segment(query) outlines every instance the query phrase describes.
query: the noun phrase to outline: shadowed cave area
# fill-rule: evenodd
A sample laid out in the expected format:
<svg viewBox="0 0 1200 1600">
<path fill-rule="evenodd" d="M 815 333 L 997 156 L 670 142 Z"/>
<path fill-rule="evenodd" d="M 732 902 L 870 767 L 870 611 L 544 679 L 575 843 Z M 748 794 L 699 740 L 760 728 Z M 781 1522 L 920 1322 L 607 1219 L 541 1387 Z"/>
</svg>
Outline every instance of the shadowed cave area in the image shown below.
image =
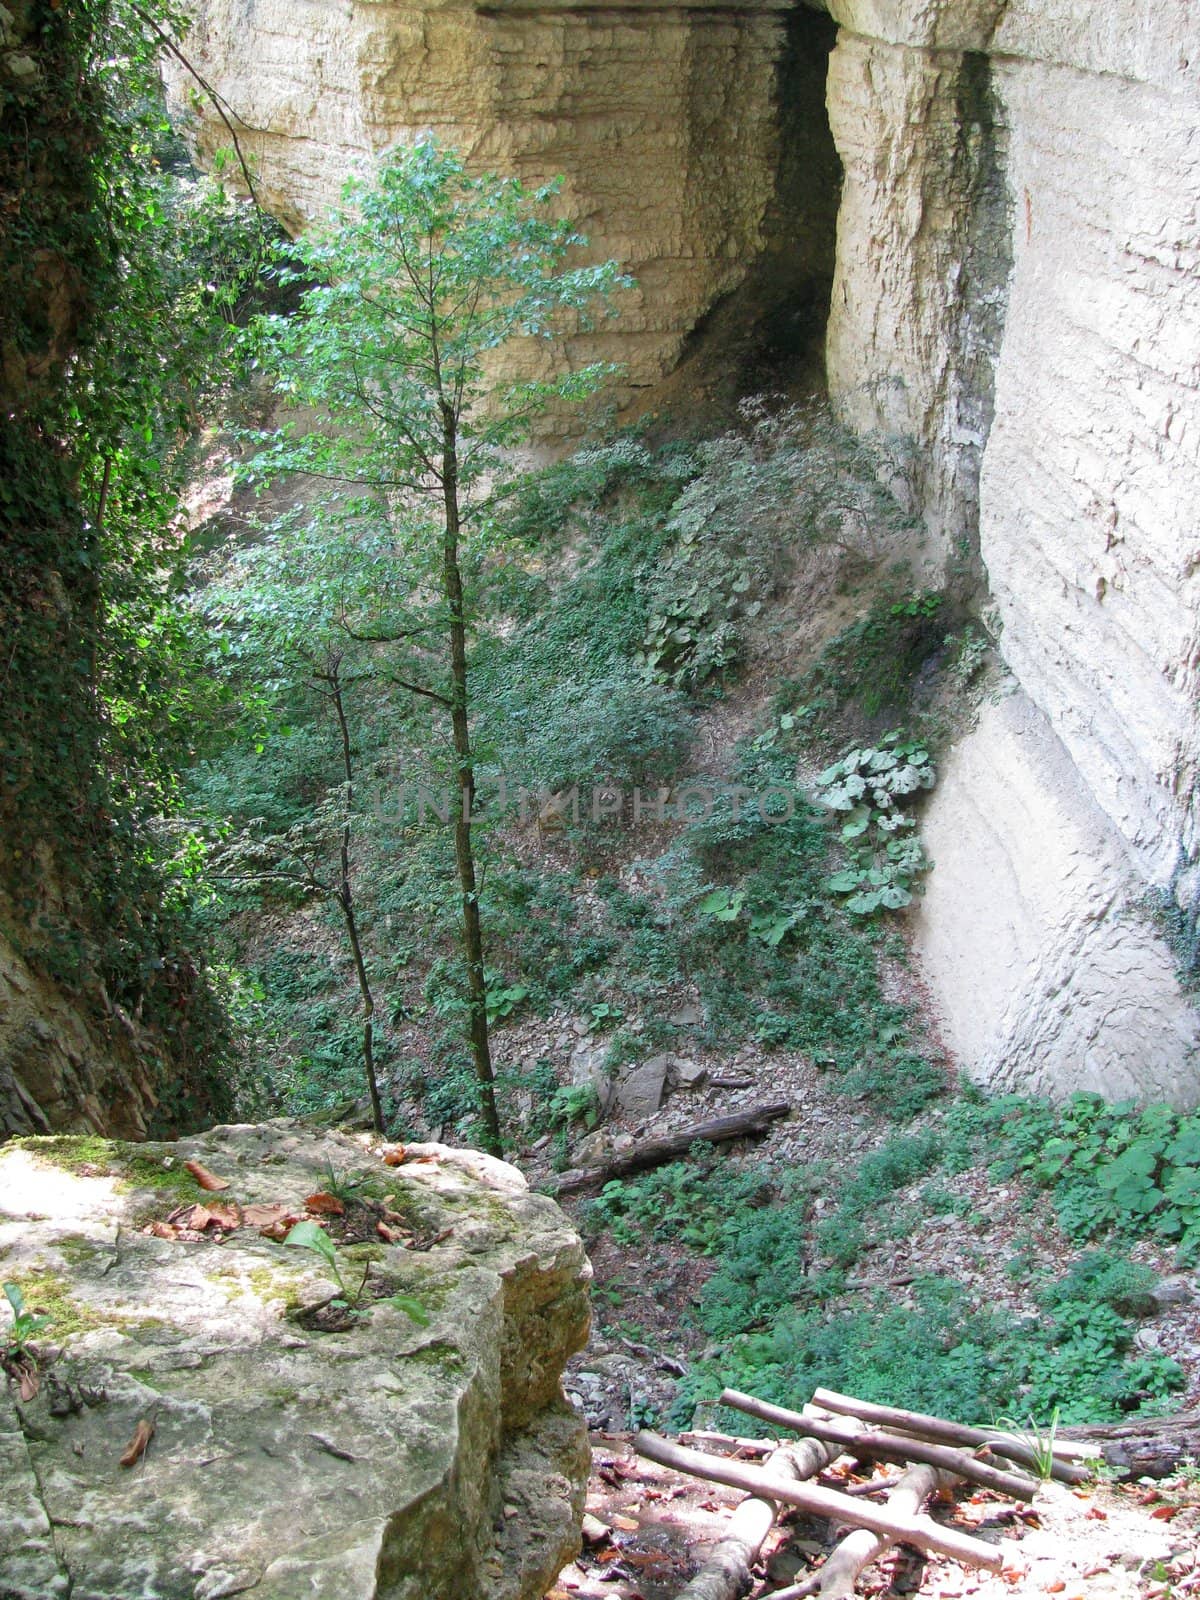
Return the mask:
<svg viewBox="0 0 1200 1600">
<path fill-rule="evenodd" d="M 768 390 L 798 396 L 825 388 L 824 345 L 835 265 L 842 168 L 831 131 L 826 100 L 830 56 L 837 41 L 837 25 L 827 13 L 799 3 L 781 19 L 783 40 L 775 69 L 776 141 L 773 194 L 762 222 L 763 249 L 740 286 L 722 298 L 701 317 L 686 342 L 680 366 L 685 382 L 692 377 L 724 404 L 740 394 Z"/>
</svg>

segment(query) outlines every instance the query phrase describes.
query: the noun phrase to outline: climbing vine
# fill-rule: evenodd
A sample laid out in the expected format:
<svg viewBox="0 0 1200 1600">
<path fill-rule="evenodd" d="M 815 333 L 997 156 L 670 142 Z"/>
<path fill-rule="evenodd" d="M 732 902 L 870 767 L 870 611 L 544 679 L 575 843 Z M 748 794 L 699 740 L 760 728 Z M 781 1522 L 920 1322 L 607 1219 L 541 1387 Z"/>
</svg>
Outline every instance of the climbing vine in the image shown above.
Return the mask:
<svg viewBox="0 0 1200 1600">
<path fill-rule="evenodd" d="M 180 538 L 179 494 L 194 422 L 227 368 L 226 330 L 255 276 L 259 224 L 232 203 L 173 174 L 180 164 L 162 113 L 153 32 L 125 0 L 33 1 L 6 18 L 0 87 L 0 355 L 0 399 L 7 421 L 0 444 L 0 622 L 3 716 L 0 750 L 0 915 L 5 934 L 27 959 L 117 1035 L 147 1023 L 164 1078 L 181 1086 L 177 1104 L 163 1103 L 167 1120 L 224 1108 L 206 1065 L 219 1055 L 221 1019 L 191 945 L 186 909 L 189 854 L 173 865 L 157 822 L 171 809 L 175 773 L 202 691 L 187 630 L 171 601 Z"/>
</svg>

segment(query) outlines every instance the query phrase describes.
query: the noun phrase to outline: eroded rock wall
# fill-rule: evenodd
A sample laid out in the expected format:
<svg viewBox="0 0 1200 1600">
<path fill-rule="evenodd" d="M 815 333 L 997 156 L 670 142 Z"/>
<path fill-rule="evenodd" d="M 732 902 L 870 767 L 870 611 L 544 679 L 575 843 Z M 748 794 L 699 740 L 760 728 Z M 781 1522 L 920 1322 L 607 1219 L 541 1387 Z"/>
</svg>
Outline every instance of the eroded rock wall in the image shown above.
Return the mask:
<svg viewBox="0 0 1200 1600">
<path fill-rule="evenodd" d="M 170 1067 L 155 1049 L 155 1040 L 128 1018 L 111 1017 L 108 1029 L 102 1027 L 93 1010 L 37 972 L 0 930 L 0 1140 L 15 1134 L 42 1134 L 60 1131 L 92 1131 L 127 1138 L 145 1138 L 159 1101 L 156 1082 L 170 1076 Z"/>
<path fill-rule="evenodd" d="M 339 3 L 335 0 L 196 0 L 187 50 L 237 114 L 240 138 L 259 169 L 264 200 L 293 228 L 324 214 L 337 202 L 345 177 L 368 166 L 377 153 L 428 128 L 461 151 L 473 166 L 514 174 L 533 184 L 564 175 L 563 207 L 587 235 L 595 258 L 615 258 L 636 277 L 637 288 L 622 297 L 619 323 L 570 341 L 570 360 L 612 359 L 627 367 L 627 392 L 655 382 L 674 366 L 692 329 L 713 304 L 738 286 L 762 251 L 780 157 L 774 89 L 786 35 L 777 0 L 736 7 L 511 5 Z M 188 79 L 175 71 L 171 81 L 176 105 L 189 104 L 201 159 L 229 143 L 229 133 L 206 100 L 188 94 Z"/>
<path fill-rule="evenodd" d="M 1078 1087 L 1196 1101 L 1195 1018 L 1149 913 L 1156 896 L 1193 911 L 1196 849 L 1197 494 L 1200 490 L 1200 32 L 1186 8 L 1129 1 L 1102 11 L 1065 0 L 956 5 L 846 2 L 834 5 L 843 30 L 830 72 L 830 114 L 846 174 L 828 348 L 831 389 L 855 425 L 911 440 L 935 566 L 977 543 L 1004 658 L 1020 689 L 1020 709 L 987 710 L 949 766 L 926 829 L 937 870 L 917 931 L 928 972 L 964 1065 L 989 1081 L 1063 1091 Z"/>
</svg>

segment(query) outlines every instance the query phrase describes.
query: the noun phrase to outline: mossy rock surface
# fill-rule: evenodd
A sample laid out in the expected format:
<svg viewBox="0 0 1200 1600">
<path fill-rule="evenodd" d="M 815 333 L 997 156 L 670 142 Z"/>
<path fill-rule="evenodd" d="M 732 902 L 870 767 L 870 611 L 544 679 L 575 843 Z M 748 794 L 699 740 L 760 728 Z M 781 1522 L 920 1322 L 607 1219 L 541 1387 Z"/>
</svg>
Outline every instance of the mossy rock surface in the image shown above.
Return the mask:
<svg viewBox="0 0 1200 1600">
<path fill-rule="evenodd" d="M 576 1550 L 588 1459 L 582 1423 L 561 1399 L 561 1368 L 587 1336 L 587 1268 L 580 1242 L 552 1201 L 530 1193 L 516 1169 L 478 1154 L 429 1145 L 401 1168 L 385 1168 L 372 1141 L 272 1124 L 224 1128 L 172 1145 L 131 1146 L 89 1138 L 22 1139 L 0 1149 L 0 1274 L 53 1320 L 36 1341 L 43 1360 L 39 1394 L 21 1404 L 12 1385 L 0 1404 L 0 1592 L 14 1600 L 68 1596 L 203 1600 L 244 1593 L 260 1600 L 429 1600 L 535 1600 Z M 297 1206 L 326 1187 L 331 1170 L 401 1216 L 421 1220 L 416 1248 L 381 1241 L 337 1247 L 348 1280 L 359 1281 L 364 1265 L 425 1307 L 427 1326 L 381 1300 L 334 1333 L 306 1330 L 294 1313 L 336 1292 L 322 1260 L 242 1227 L 215 1241 L 157 1237 L 146 1229 L 205 1196 L 183 1165 L 195 1160 L 230 1184 L 210 1201 Z M 156 1427 L 145 1464 L 123 1470 L 121 1453 L 144 1418 Z"/>
</svg>

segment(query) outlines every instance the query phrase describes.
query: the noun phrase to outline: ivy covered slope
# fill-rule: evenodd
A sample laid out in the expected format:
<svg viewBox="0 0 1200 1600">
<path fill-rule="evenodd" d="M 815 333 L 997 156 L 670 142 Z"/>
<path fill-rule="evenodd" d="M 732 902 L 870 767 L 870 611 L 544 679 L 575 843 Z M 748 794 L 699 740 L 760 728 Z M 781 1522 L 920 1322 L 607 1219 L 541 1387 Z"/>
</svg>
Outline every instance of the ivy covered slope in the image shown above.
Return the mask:
<svg viewBox="0 0 1200 1600">
<path fill-rule="evenodd" d="M 168 865 L 173 849 L 156 820 L 170 812 L 179 734 L 187 719 L 188 641 L 167 606 L 177 492 L 196 394 L 220 361 L 214 315 L 203 315 L 186 257 L 196 220 L 161 171 L 163 130 L 150 51 L 139 19 L 119 4 L 32 2 L 0 13 L 0 204 L 5 220 L 0 247 L 0 529 L 0 628 L 4 706 L 0 735 L 0 1132 L 89 1126 L 130 1135 L 209 1120 L 228 1105 L 213 1068 L 220 1058 L 220 1021 L 188 933 L 185 872 Z"/>
</svg>

